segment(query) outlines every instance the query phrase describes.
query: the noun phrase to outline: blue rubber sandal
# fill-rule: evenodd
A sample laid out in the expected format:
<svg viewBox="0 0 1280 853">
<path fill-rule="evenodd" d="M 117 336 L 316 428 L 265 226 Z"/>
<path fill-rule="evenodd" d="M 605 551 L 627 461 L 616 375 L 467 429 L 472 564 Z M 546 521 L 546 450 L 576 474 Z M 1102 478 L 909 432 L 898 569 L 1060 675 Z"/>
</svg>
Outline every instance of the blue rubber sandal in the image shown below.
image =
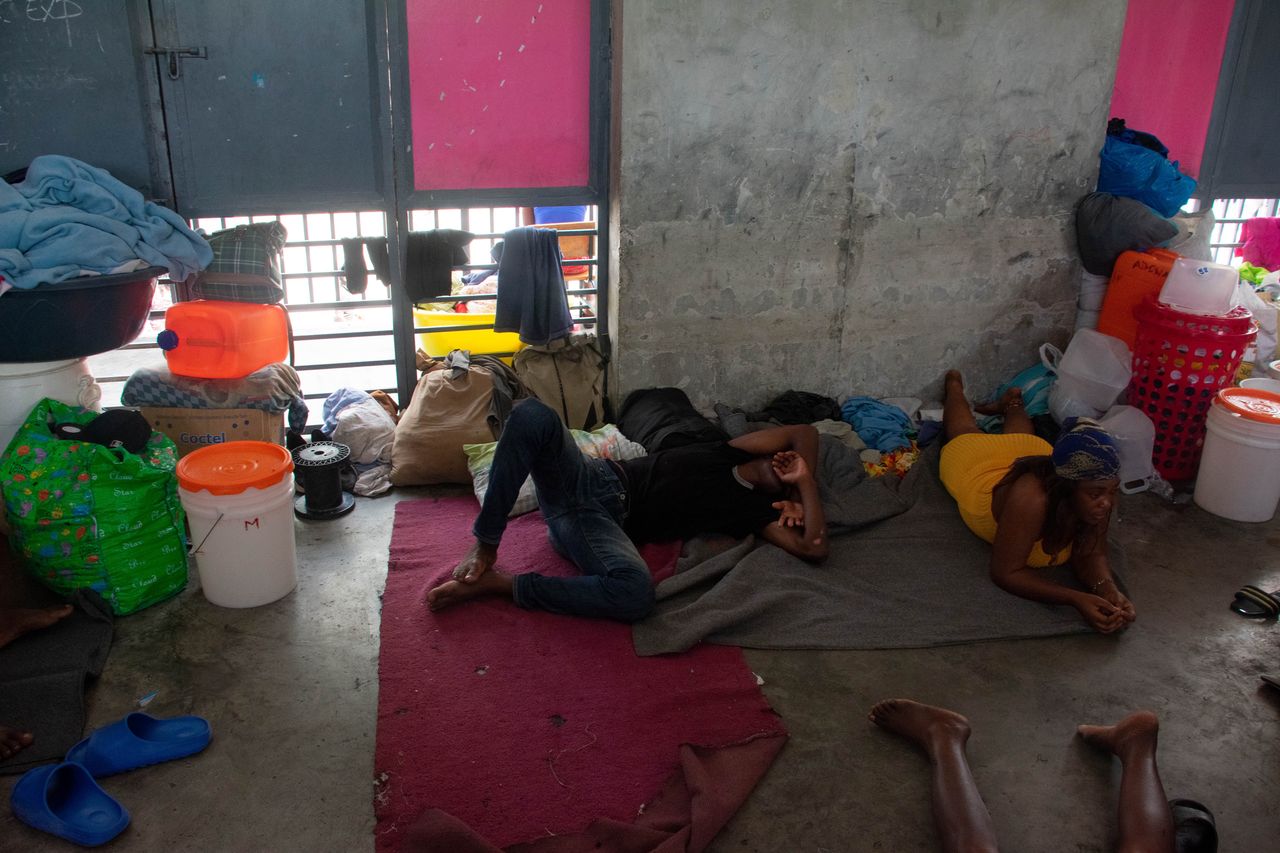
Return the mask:
<svg viewBox="0 0 1280 853">
<path fill-rule="evenodd" d="M 206 719 L 196 716 L 183 716 L 161 720 L 140 712 L 132 712 L 121 720 L 97 730 L 76 745 L 67 753 L 66 760 L 81 763 L 94 777 L 99 778 L 154 764 L 185 757 L 202 751 L 211 740 L 211 729 Z"/>
<path fill-rule="evenodd" d="M 56 765 L 46 765 L 32 769 L 19 778 L 11 793 L 11 808 L 20 820 L 32 827 L 84 846 L 98 846 L 115 838 L 128 826 L 130 819 L 128 812 L 99 786 L 84 767 L 71 761 Z"/>
</svg>

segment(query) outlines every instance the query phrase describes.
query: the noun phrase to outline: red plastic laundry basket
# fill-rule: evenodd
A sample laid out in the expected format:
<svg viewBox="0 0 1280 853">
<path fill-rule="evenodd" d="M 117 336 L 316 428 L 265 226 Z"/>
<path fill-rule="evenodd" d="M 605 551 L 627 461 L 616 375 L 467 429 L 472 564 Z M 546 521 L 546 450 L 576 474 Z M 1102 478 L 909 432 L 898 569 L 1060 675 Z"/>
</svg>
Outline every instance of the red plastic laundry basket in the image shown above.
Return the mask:
<svg viewBox="0 0 1280 853">
<path fill-rule="evenodd" d="M 1188 480 L 1196 474 L 1204 440 L 1206 415 L 1216 393 L 1230 383 L 1257 328 L 1249 312 L 1241 306 L 1224 315 L 1201 315 L 1178 311 L 1149 297 L 1134 310 L 1138 323 L 1132 356 L 1133 374 L 1127 401 L 1148 415 L 1156 426 L 1152 465 L 1168 481 Z"/>
</svg>

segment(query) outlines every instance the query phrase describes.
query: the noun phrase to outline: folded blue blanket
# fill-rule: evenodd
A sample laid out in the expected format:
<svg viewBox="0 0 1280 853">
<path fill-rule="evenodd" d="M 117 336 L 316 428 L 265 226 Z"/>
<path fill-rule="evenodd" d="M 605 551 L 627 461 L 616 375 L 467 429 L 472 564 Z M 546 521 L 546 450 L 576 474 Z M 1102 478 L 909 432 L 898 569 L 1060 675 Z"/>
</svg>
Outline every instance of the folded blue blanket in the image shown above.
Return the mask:
<svg viewBox="0 0 1280 853">
<path fill-rule="evenodd" d="M 209 264 L 213 253 L 204 238 L 195 233 L 177 213 L 145 200 L 142 195 L 102 170 L 72 158 L 58 155 L 43 155 L 32 160 L 23 183 L 10 185 L 0 180 L 0 276 L 15 287 L 27 289 L 77 276 L 86 271 L 108 274 L 130 261 L 142 260 L 148 264 L 167 268 L 174 279 L 183 279 Z"/>
</svg>

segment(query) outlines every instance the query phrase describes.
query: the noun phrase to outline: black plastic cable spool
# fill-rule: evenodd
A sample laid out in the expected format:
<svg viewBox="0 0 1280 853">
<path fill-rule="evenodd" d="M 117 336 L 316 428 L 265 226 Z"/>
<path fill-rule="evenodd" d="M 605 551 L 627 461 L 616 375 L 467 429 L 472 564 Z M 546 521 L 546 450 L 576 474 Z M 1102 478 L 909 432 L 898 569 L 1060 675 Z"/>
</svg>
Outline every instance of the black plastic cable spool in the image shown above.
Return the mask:
<svg viewBox="0 0 1280 853">
<path fill-rule="evenodd" d="M 296 474 L 306 492 L 295 500 L 295 514 L 302 518 L 320 520 L 336 518 L 352 510 L 354 506 L 354 496 L 341 489 L 341 467 L 350 455 L 350 447 L 330 440 L 309 443 L 294 450 L 292 454 Z"/>
</svg>

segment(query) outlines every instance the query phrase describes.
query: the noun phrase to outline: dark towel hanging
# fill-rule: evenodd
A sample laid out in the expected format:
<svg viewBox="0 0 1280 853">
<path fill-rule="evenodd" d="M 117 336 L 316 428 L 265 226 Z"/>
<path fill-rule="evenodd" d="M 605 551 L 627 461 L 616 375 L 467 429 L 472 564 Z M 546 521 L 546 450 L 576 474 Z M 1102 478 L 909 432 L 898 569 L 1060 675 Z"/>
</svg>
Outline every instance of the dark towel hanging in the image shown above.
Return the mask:
<svg viewBox="0 0 1280 853">
<path fill-rule="evenodd" d="M 451 229 L 436 229 L 431 231 L 409 233 L 407 240 L 407 253 L 405 275 L 405 290 L 413 304 L 449 297 L 452 291 L 452 268 L 469 263 L 466 248 L 475 236 L 469 232 Z"/>
<path fill-rule="evenodd" d="M 570 334 L 573 324 L 566 293 L 557 231 L 524 226 L 507 232 L 504 236 L 504 250 L 499 261 L 499 268 L 495 323 L 495 331 L 518 331 L 521 342 L 540 346 Z"/>
<path fill-rule="evenodd" d="M 365 262 L 365 249 L 367 248 L 375 276 L 385 285 L 390 285 L 390 265 L 387 239 L 383 237 L 376 238 L 349 238 L 340 240 L 343 250 L 344 287 L 351 293 L 358 295 L 363 293 L 367 286 L 369 270 Z"/>
</svg>

